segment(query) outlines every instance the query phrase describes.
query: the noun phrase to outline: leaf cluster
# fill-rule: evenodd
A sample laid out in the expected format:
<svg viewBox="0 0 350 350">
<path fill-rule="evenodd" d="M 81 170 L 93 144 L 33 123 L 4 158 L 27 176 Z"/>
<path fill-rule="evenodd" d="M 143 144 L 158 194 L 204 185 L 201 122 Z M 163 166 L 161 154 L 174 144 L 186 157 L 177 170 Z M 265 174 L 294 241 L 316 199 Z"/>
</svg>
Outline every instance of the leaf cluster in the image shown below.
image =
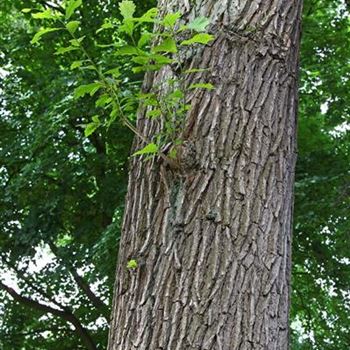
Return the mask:
<svg viewBox="0 0 350 350">
<path fill-rule="evenodd" d="M 186 25 L 180 24 L 181 13 L 168 13 L 162 19 L 158 15 L 158 11 L 155 7 L 150 9 L 140 17 L 135 17 L 136 5 L 131 1 L 124 0 L 119 5 L 119 9 L 122 20 L 118 21 L 108 20 L 96 31 L 97 35 L 103 31 L 112 29 L 119 39 L 106 46 L 117 49 L 114 53 L 117 57 L 119 65 L 111 68 L 105 68 L 90 55 L 84 45 L 85 36 L 77 36 L 79 32 L 80 21 L 70 19 L 83 4 L 82 1 L 67 1 L 65 8 L 65 13 L 49 10 L 33 13 L 32 18 L 42 20 L 51 20 L 54 26 L 41 28 L 33 37 L 32 44 L 38 43 L 44 35 L 57 31 L 66 30 L 71 36 L 70 45 L 64 47 L 60 46 L 56 51 L 57 55 L 65 54 L 75 51 L 79 51 L 82 58 L 71 63 L 71 69 L 90 70 L 95 71 L 95 80 L 87 84 L 81 85 L 75 89 L 74 98 L 80 98 L 86 95 L 97 96 L 96 106 L 104 111 L 109 110 L 109 117 L 102 120 L 99 115 L 94 115 L 91 122 L 85 125 L 85 136 L 90 136 L 100 127 L 104 126 L 108 128 L 117 120 L 127 127 L 147 144 L 144 148 L 133 155 L 156 154 L 160 151 L 161 146 L 170 142 L 174 145 L 181 143 L 180 134 L 183 124 L 184 118 L 191 106 L 186 103 L 188 90 L 203 89 L 211 90 L 215 87 L 210 83 L 195 83 L 186 88 L 185 81 L 185 74 L 195 74 L 205 69 L 193 69 L 185 71 L 182 66 L 181 51 L 183 47 L 198 45 L 206 45 L 214 40 L 214 36 L 205 32 L 210 20 L 204 17 L 196 18 Z M 179 68 L 179 73 L 171 77 L 165 83 L 153 87 L 153 92 L 146 94 L 137 94 L 130 90 L 124 77 L 126 71 L 131 70 L 136 74 L 160 70 L 175 66 Z M 135 106 L 141 104 L 148 109 L 146 115 L 151 118 L 161 118 L 165 128 L 149 140 L 140 134 L 133 124 Z M 158 29 L 149 31 L 154 24 Z M 25 8 L 24 12 L 29 13 L 31 9 Z M 188 36 L 188 39 L 183 39 L 183 35 Z M 61 27 L 55 25 L 60 22 Z"/>
</svg>

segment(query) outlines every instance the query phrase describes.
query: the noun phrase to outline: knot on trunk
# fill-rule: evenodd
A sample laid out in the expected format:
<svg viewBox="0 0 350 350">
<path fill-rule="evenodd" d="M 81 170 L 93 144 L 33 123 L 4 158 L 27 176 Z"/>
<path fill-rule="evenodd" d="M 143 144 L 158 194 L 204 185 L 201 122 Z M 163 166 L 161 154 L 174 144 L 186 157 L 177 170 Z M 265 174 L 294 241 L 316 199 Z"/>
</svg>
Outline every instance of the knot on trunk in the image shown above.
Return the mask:
<svg viewBox="0 0 350 350">
<path fill-rule="evenodd" d="M 187 140 L 178 145 L 174 146 L 165 150 L 164 154 L 167 156 L 165 160 L 167 164 L 172 170 L 177 171 L 181 173 L 188 173 L 195 169 L 198 165 L 198 161 L 196 155 L 196 147 L 192 141 Z"/>
<path fill-rule="evenodd" d="M 178 153 L 178 157 L 180 166 L 183 171 L 186 172 L 193 170 L 197 166 L 198 162 L 196 156 L 196 148 L 193 142 L 191 141 L 186 140 L 180 145 Z"/>
</svg>

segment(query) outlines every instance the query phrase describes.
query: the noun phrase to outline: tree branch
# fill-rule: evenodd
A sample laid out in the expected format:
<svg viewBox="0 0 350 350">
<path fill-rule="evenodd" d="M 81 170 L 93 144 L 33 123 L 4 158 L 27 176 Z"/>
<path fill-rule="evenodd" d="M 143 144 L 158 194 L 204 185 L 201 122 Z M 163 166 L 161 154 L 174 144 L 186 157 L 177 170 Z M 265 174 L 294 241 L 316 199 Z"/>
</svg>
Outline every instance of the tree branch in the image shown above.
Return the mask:
<svg viewBox="0 0 350 350">
<path fill-rule="evenodd" d="M 50 8 L 54 10 L 58 11 L 64 14 L 65 12 L 63 8 L 57 5 L 56 7 L 54 4 L 53 4 L 47 1 L 43 0 L 39 1 L 38 2 L 45 7 Z"/>
<path fill-rule="evenodd" d="M 350 11 L 350 0 L 345 0 L 345 1 L 348 11 Z"/>
<path fill-rule="evenodd" d="M 72 268 L 69 268 L 69 271 L 78 285 L 84 292 L 93 305 L 102 313 L 104 318 L 108 321 L 109 319 L 109 313 L 107 305 L 97 296 L 92 291 L 89 286 L 82 277 L 78 274 L 76 270 Z"/>
<path fill-rule="evenodd" d="M 74 327 L 76 332 L 88 350 L 98 350 L 92 339 L 89 333 L 82 325 L 76 316 L 72 313 L 67 311 L 68 310 L 63 311 L 41 303 L 27 297 L 23 296 L 18 293 L 12 288 L 0 281 L 0 287 L 13 297 L 14 300 L 30 308 L 35 309 L 41 312 L 45 313 L 49 313 L 53 315 L 61 318 L 72 324 Z"/>
<path fill-rule="evenodd" d="M 66 267 L 79 287 L 85 294 L 96 309 L 99 310 L 103 317 L 108 321 L 109 319 L 109 311 L 107 305 L 92 291 L 90 287 L 74 268 L 71 263 L 66 261 L 66 259 L 62 259 L 59 253 L 57 248 L 53 242 L 49 242 L 49 245 L 52 252 Z"/>
<path fill-rule="evenodd" d="M 2 257 L 2 262 L 10 269 L 14 270 L 14 271 L 18 278 L 22 279 L 25 283 L 35 291 L 40 294 L 50 302 L 54 304 L 60 308 L 61 309 L 69 311 L 65 306 L 57 302 L 53 297 L 43 290 L 36 285 L 30 278 L 25 276 L 23 272 L 16 267 L 15 265 L 8 261 L 7 261 L 3 258 Z"/>
</svg>

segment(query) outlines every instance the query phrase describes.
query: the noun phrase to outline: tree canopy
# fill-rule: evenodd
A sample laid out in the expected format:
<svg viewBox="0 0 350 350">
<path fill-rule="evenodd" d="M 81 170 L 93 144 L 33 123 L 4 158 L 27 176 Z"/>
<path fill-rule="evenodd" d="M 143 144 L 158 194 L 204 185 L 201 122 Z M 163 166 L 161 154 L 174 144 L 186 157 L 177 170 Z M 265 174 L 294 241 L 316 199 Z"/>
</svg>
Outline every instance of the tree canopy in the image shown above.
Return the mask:
<svg viewBox="0 0 350 350">
<path fill-rule="evenodd" d="M 97 348 L 102 349 L 106 346 L 111 297 L 126 187 L 129 151 L 133 135 L 122 123 L 114 122 L 107 128 L 99 128 L 87 136 L 83 126 L 91 123 L 92 117 L 102 112 L 89 94 L 78 100 L 74 100 L 74 89 L 93 80 L 93 70 L 79 68 L 80 54 L 74 50 L 58 55 L 57 48 L 67 46 L 67 33 L 53 31 L 42 37 L 38 44 L 30 43 L 44 21 L 38 22 L 27 9 L 63 11 L 59 1 L 4 1 L 0 9 L 1 34 L 0 39 L 0 184 L 0 265 L 2 273 L 0 288 L 0 347 L 4 349 L 85 349 L 84 342 L 91 338 Z M 350 178 L 349 174 L 350 62 L 350 41 L 349 2 L 336 0 L 305 0 L 301 57 L 299 125 L 298 139 L 299 149 L 295 189 L 292 313 L 293 350 L 323 349 L 346 350 L 350 342 L 349 325 L 350 294 L 349 219 Z M 117 1 L 84 1 L 73 16 L 80 22 L 79 30 L 90 56 L 100 64 L 112 68 L 115 60 L 123 60 L 123 78 L 131 88 L 125 94 L 136 94 L 144 74 L 128 70 L 128 59 L 115 55 L 115 43 L 121 40 L 108 24 L 121 18 Z M 141 14 L 156 4 L 152 0 L 137 1 L 136 11 Z M 80 333 L 73 330 L 73 324 L 81 326 Z M 135 113 L 137 106 L 132 104 L 130 113 Z"/>
</svg>

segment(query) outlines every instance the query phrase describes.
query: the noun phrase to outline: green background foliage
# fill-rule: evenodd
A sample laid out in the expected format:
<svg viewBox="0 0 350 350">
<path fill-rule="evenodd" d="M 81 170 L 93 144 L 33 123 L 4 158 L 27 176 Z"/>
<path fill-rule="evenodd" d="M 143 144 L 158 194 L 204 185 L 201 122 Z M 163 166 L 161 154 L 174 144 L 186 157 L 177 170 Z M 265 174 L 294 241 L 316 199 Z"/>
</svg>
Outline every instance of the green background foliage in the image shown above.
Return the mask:
<svg viewBox="0 0 350 350">
<path fill-rule="evenodd" d="M 350 320 L 350 263 L 349 259 L 350 251 L 350 223 L 349 219 L 350 199 L 350 178 L 349 174 L 350 154 L 350 135 L 349 131 L 350 111 L 350 27 L 349 16 L 350 4 L 342 1 L 321 0 L 317 1 L 305 1 L 304 8 L 301 56 L 301 69 L 299 123 L 298 139 L 299 150 L 296 175 L 294 232 L 292 316 L 299 319 L 309 337 L 301 344 L 295 344 L 295 349 L 319 349 L 340 350 L 349 348 L 350 340 L 349 324 Z"/>
<path fill-rule="evenodd" d="M 115 267 L 127 179 L 127 163 L 133 134 L 120 123 L 111 123 L 108 128 L 91 126 L 94 132 L 88 133 L 82 126 L 108 119 L 110 113 L 95 105 L 96 99 L 87 94 L 76 100 L 73 93 L 76 88 L 94 82 L 95 70 L 80 68 L 81 54 L 77 49 L 58 56 L 56 50 L 66 46 L 70 39 L 68 32 L 56 31 L 43 35 L 39 43 L 32 46 L 30 42 L 41 26 L 49 26 L 50 19 L 34 20 L 30 12 L 20 12 L 24 7 L 42 10 L 56 3 L 43 1 L 6 0 L 1 3 L 0 70 L 0 266 L 2 271 L 16 276 L 20 294 L 41 302 L 53 300 L 72 311 L 89 331 L 98 349 L 106 348 L 107 323 L 114 280 Z M 292 350 L 347 350 L 350 344 L 349 323 L 350 294 L 349 227 L 350 164 L 348 127 L 350 114 L 350 55 L 349 10 L 345 2 L 333 0 L 305 0 L 301 57 L 300 106 L 298 143 L 299 147 L 295 192 L 295 209 L 293 251 Z M 30 349 L 84 349 L 81 340 L 66 321 L 17 302 L 5 290 L 0 288 L 0 348 L 5 350 Z M 111 27 L 121 18 L 117 1 L 86 1 L 68 19 L 81 22 L 75 32 L 84 37 L 85 48 L 100 66 L 112 68 L 122 66 L 122 78 L 129 88 L 125 94 L 134 94 L 143 78 L 143 72 L 132 72 L 128 56 L 115 55 L 115 45 L 120 39 Z M 95 307 L 77 280 L 77 275 L 90 286 L 95 295 L 106 306 Z M 151 0 L 138 1 L 135 16 L 140 16 L 155 5 Z M 44 254 L 47 265 L 34 267 L 40 254 Z M 195 25 L 198 31 L 205 30 L 205 19 L 198 19 Z M 130 113 L 135 115 L 136 104 L 130 106 Z M 75 69 L 71 69 L 72 62 L 77 62 Z"/>
</svg>

